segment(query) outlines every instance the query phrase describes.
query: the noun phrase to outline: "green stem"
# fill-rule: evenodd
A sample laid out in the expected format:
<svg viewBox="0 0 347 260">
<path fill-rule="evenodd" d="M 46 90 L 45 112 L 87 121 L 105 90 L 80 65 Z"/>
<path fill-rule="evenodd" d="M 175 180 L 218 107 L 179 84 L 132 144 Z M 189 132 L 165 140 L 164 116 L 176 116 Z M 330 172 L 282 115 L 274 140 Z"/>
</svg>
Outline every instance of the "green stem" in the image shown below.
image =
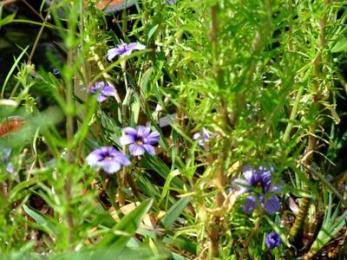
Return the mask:
<svg viewBox="0 0 347 260">
<path fill-rule="evenodd" d="M 255 225 L 251 232 L 247 238 L 246 242 L 245 240 L 245 245 L 244 247 L 245 251 L 245 255 L 249 255 L 248 250 L 250 243 L 254 237 L 257 233 L 260 227 L 263 217 L 263 211 L 262 213 L 261 211 L 256 220 Z M 258 212 L 259 214 L 259 211 Z"/>
<path fill-rule="evenodd" d="M 288 142 L 290 135 L 291 132 L 293 127 L 293 123 L 297 115 L 301 98 L 303 93 L 303 89 L 302 85 L 297 93 L 293 107 L 291 111 L 291 112 L 288 124 L 286 128 L 285 132 L 283 136 L 283 142 L 286 143 Z"/>
<path fill-rule="evenodd" d="M 318 51 L 315 58 L 313 62 L 313 74 L 314 78 L 312 94 L 313 102 L 313 111 L 318 112 L 320 106 L 319 102 L 320 98 L 320 85 L 319 81 L 322 77 L 322 51 L 325 45 L 325 35 L 326 15 L 325 13 L 319 21 Z M 308 179 L 303 188 L 305 192 L 309 189 L 308 182 L 312 176 L 313 162 L 313 156 L 315 152 L 317 144 L 316 132 L 318 125 L 316 117 L 314 121 L 309 128 L 308 135 L 308 144 L 305 151 L 304 159 L 303 164 L 305 168 L 305 174 Z M 308 197 L 304 197 L 301 201 L 299 208 L 299 212 L 291 229 L 289 233 L 289 238 L 292 242 L 297 237 L 305 221 L 311 201 Z"/>
<path fill-rule="evenodd" d="M 48 19 L 50 16 L 50 12 L 47 12 L 46 16 L 43 22 L 37 35 L 31 51 L 28 60 L 28 64 L 31 64 L 32 59 L 34 54 L 36 50 L 40 39 L 42 35 L 43 31 L 46 26 Z"/>
</svg>

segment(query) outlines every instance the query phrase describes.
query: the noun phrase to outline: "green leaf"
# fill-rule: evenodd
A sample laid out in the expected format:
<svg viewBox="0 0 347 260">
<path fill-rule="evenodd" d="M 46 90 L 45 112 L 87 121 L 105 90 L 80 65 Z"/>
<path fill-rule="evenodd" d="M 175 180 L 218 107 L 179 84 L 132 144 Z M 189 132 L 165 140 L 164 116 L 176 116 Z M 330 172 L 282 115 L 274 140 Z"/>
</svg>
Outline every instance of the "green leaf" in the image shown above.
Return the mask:
<svg viewBox="0 0 347 260">
<path fill-rule="evenodd" d="M 344 39 L 339 40 L 331 50 L 332 53 L 343 52 L 347 51 L 347 38 L 342 38 Z"/>
<path fill-rule="evenodd" d="M 150 30 L 148 34 L 148 41 L 149 41 L 157 30 L 159 26 L 159 24 L 158 24 L 154 26 L 150 29 Z"/>
<path fill-rule="evenodd" d="M 106 235 L 104 239 L 99 243 L 98 248 L 103 247 L 110 247 L 112 244 L 113 252 L 114 254 L 115 252 L 120 253 L 124 248 L 125 250 L 126 245 L 130 239 L 136 232 L 143 218 L 147 213 L 153 204 L 153 200 L 150 199 L 143 202 L 135 209 L 127 215 L 122 218 L 115 226 L 112 230 L 113 232 L 108 235 Z"/>
<path fill-rule="evenodd" d="M 166 179 L 161 196 L 160 197 L 160 201 L 159 199 L 158 205 L 160 205 L 163 200 L 169 192 L 171 187 L 171 183 L 174 178 L 175 177 L 179 175 L 181 173 L 177 170 L 175 170 L 171 172 L 170 173 Z"/>
<path fill-rule="evenodd" d="M 10 194 L 10 201 L 14 201 L 25 196 L 25 194 L 24 190 L 28 189 L 29 187 L 37 185 L 37 184 L 43 180 L 42 176 L 38 175 L 39 176 L 35 176 L 30 179 L 21 182 L 15 186 L 12 190 Z M 21 193 L 22 192 L 24 193 Z"/>
<path fill-rule="evenodd" d="M 318 234 L 309 251 L 309 255 L 314 255 L 339 233 L 342 228 L 345 227 L 347 220 L 347 210 L 341 215 L 339 217 L 337 216 L 340 210 L 339 204 L 333 213 L 331 210 L 333 206 L 332 194 L 329 194 L 329 201 L 327 209 L 325 213 L 325 218 L 324 218 L 322 226 Z"/>
<path fill-rule="evenodd" d="M 29 46 L 26 46 L 22 51 L 20 55 L 16 58 L 11 68 L 6 77 L 1 89 L 1 97 L 4 97 L 5 90 L 6 86 L 12 75 L 17 67 L 19 63 L 26 53 L 27 49 L 28 51 Z"/>
<path fill-rule="evenodd" d="M 191 197 L 184 197 L 177 201 L 167 212 L 162 220 L 163 221 L 161 221 L 165 228 L 169 228 L 176 220 L 186 207 L 191 200 Z"/>
<path fill-rule="evenodd" d="M 1 19 L 0 20 L 0 27 L 7 24 L 11 23 L 14 19 L 16 15 L 15 13 L 10 15 L 9 15 Z"/>
<path fill-rule="evenodd" d="M 55 228 L 52 222 L 46 217 L 40 214 L 39 212 L 32 209 L 25 205 L 23 205 L 23 208 L 26 213 L 32 218 L 33 218 L 40 228 L 50 234 L 54 234 L 55 232 L 54 233 Z"/>
</svg>

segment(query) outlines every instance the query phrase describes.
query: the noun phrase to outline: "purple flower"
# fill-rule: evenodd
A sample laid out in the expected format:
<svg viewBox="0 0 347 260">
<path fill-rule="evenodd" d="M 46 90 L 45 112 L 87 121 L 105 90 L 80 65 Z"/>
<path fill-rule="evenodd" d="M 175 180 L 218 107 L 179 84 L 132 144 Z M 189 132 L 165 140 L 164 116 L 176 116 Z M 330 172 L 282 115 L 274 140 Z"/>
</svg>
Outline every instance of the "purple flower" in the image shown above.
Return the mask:
<svg viewBox="0 0 347 260">
<path fill-rule="evenodd" d="M 96 149 L 89 154 L 86 158 L 86 161 L 89 166 L 94 167 L 99 167 L 103 169 L 106 173 L 112 174 L 120 170 L 122 166 L 126 166 L 130 165 L 130 161 L 129 161 L 128 157 L 121 152 L 117 151 L 115 148 L 111 147 L 103 147 Z"/>
<path fill-rule="evenodd" d="M 128 43 L 130 44 L 123 43 L 118 45 L 114 48 L 108 50 L 107 55 L 107 59 L 110 61 L 116 57 L 117 56 L 125 56 L 129 55 L 135 50 L 141 50 L 145 49 L 145 46 L 140 43 L 136 42 Z"/>
<path fill-rule="evenodd" d="M 238 180 L 239 184 L 243 185 L 243 189 L 247 188 L 247 190 L 252 189 L 260 189 L 260 192 L 265 193 L 269 191 L 271 189 L 272 185 L 271 171 L 261 166 L 257 169 L 254 169 L 248 166 L 246 166 L 243 171 L 244 180 Z"/>
<path fill-rule="evenodd" d="M 9 158 L 12 152 L 12 149 L 10 148 L 3 148 L 1 152 L 0 162 L 4 162 L 8 161 Z"/>
<path fill-rule="evenodd" d="M 14 173 L 15 171 L 15 170 L 12 163 L 11 162 L 7 164 L 6 171 L 9 173 Z"/>
<path fill-rule="evenodd" d="M 198 141 L 198 143 L 200 146 L 204 146 L 207 141 L 209 140 L 210 136 L 209 132 L 204 128 L 203 127 L 201 131 L 194 134 L 193 137 L 194 140 Z"/>
<path fill-rule="evenodd" d="M 169 6 L 170 5 L 176 4 L 177 0 L 166 0 L 166 2 Z"/>
<path fill-rule="evenodd" d="M 53 68 L 52 73 L 56 78 L 61 78 L 61 73 L 59 69 L 55 68 Z"/>
<path fill-rule="evenodd" d="M 15 171 L 12 163 L 10 162 L 8 162 L 12 152 L 12 149 L 10 148 L 3 148 L 0 153 L 0 163 L 7 163 L 6 170 L 9 173 L 13 173 Z"/>
<path fill-rule="evenodd" d="M 101 81 L 97 81 L 90 89 L 90 93 L 94 94 L 96 93 L 98 94 L 97 99 L 97 101 L 101 103 L 102 102 L 106 100 L 108 96 L 115 96 L 116 94 L 116 90 L 113 86 L 105 84 L 105 82 Z"/>
<path fill-rule="evenodd" d="M 266 235 L 265 243 L 267 248 L 271 250 L 272 249 L 276 247 L 280 246 L 282 241 L 279 234 L 275 232 L 271 232 Z"/>
<path fill-rule="evenodd" d="M 153 145 L 157 144 L 159 141 L 160 137 L 159 133 L 155 131 L 151 133 L 150 126 L 138 126 L 135 130 L 135 128 L 128 127 L 123 129 L 123 134 L 121 138 L 120 139 L 120 143 L 123 145 L 128 145 L 129 143 L 129 149 L 130 153 L 134 156 L 138 156 L 142 155 L 146 152 L 151 155 L 155 155 L 155 149 Z"/>
<path fill-rule="evenodd" d="M 281 207 L 279 198 L 275 195 L 270 195 L 264 198 L 262 197 L 260 197 L 260 201 L 262 206 L 267 213 L 272 215 L 273 214 L 274 214 L 280 210 L 280 206 Z"/>
<path fill-rule="evenodd" d="M 246 212 L 248 214 L 252 213 L 256 207 L 257 205 L 257 198 L 254 196 L 248 196 L 246 199 L 245 204 L 244 202 L 243 208 L 244 212 Z"/>
<path fill-rule="evenodd" d="M 280 210 L 280 202 L 279 198 L 272 193 L 280 191 L 279 186 L 273 185 L 272 181 L 271 170 L 261 166 L 257 170 L 250 167 L 245 167 L 243 174 L 244 178 L 235 180 L 236 185 L 240 187 L 241 193 L 246 193 L 251 194 L 247 197 L 243 207 L 244 212 L 248 213 L 252 213 L 258 204 L 260 204 L 268 214 L 274 214 Z"/>
</svg>

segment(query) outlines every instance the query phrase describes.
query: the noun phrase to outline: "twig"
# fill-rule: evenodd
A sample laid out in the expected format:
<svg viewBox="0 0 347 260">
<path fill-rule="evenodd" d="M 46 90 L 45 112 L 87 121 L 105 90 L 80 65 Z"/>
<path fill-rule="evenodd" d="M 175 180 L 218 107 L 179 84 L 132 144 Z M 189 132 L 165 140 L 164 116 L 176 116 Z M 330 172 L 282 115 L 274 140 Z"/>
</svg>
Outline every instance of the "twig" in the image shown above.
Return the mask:
<svg viewBox="0 0 347 260">
<path fill-rule="evenodd" d="M 43 21 L 44 21 L 44 19 L 41 14 L 36 11 L 26 0 L 22 0 L 22 2 L 26 5 L 27 5 L 28 8 L 36 15 Z"/>
<path fill-rule="evenodd" d="M 48 11 L 44 20 L 39 31 L 34 43 L 28 59 L 28 64 L 31 64 L 32 59 L 34 54 L 36 50 L 40 39 L 47 22 L 49 17 L 50 17 L 50 12 Z"/>
</svg>

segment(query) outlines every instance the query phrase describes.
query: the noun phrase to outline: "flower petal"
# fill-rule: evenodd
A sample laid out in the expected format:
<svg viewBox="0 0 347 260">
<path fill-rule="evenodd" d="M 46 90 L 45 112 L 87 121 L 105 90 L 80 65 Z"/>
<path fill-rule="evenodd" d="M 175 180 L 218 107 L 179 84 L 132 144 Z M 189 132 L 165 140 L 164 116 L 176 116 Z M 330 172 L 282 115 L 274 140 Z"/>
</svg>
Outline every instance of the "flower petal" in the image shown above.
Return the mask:
<svg viewBox="0 0 347 260">
<path fill-rule="evenodd" d="M 160 134 L 156 131 L 155 131 L 151 133 L 145 138 L 144 137 L 144 142 L 147 144 L 153 145 L 158 143 L 160 139 Z"/>
<path fill-rule="evenodd" d="M 124 146 L 125 145 L 126 145 L 130 144 L 135 143 L 135 137 L 132 135 L 124 135 L 120 137 L 119 140 L 120 144 Z"/>
<path fill-rule="evenodd" d="M 102 94 L 99 94 L 97 97 L 97 101 L 100 103 L 105 101 L 107 98 L 107 97 Z"/>
<path fill-rule="evenodd" d="M 250 188 L 250 184 L 247 180 L 239 178 L 238 178 L 234 180 L 233 183 L 234 184 L 239 188 L 240 193 L 244 193 L 247 192 Z"/>
<path fill-rule="evenodd" d="M 131 54 L 133 50 L 126 49 L 120 54 L 118 55 L 120 56 L 127 56 Z"/>
<path fill-rule="evenodd" d="M 101 150 L 97 149 L 93 151 L 86 157 L 86 161 L 89 166 L 96 166 L 98 162 L 98 161 L 102 160 L 102 157 L 100 155 Z"/>
<path fill-rule="evenodd" d="M 116 94 L 116 90 L 113 86 L 107 85 L 105 85 L 102 90 L 102 94 L 105 96 L 114 96 Z"/>
<path fill-rule="evenodd" d="M 204 140 L 207 141 L 208 140 L 210 136 L 209 131 L 207 131 L 204 127 L 202 130 L 202 135 Z"/>
<path fill-rule="evenodd" d="M 254 174 L 254 169 L 249 166 L 245 166 L 243 169 L 243 175 L 248 182 L 251 183 L 251 180 Z"/>
<path fill-rule="evenodd" d="M 127 127 L 123 129 L 123 133 L 127 135 L 132 135 L 135 139 L 137 136 L 137 130 L 133 128 L 129 127 Z"/>
<path fill-rule="evenodd" d="M 115 157 L 115 161 L 116 161 L 121 164 L 121 165 L 126 166 L 130 165 L 131 163 L 127 156 L 121 152 L 117 152 L 117 155 Z"/>
<path fill-rule="evenodd" d="M 107 58 L 109 61 L 113 61 L 111 60 L 113 59 L 117 56 L 122 54 L 123 53 L 122 49 L 118 46 L 114 48 L 108 50 L 107 54 Z"/>
<path fill-rule="evenodd" d="M 193 137 L 194 140 L 197 140 L 201 138 L 201 134 L 202 133 L 198 132 L 194 134 Z"/>
<path fill-rule="evenodd" d="M 268 192 L 269 191 L 271 187 L 272 179 L 271 172 L 265 168 L 260 166 L 258 170 L 262 185 L 264 192 Z"/>
<path fill-rule="evenodd" d="M 142 146 L 146 151 L 147 153 L 151 155 L 155 155 L 155 149 L 152 145 L 146 144 L 142 145 Z"/>
<path fill-rule="evenodd" d="M 146 46 L 140 43 L 136 42 L 132 43 L 129 43 L 126 48 L 128 50 L 132 50 L 130 51 L 137 50 L 142 50 L 146 48 Z"/>
<path fill-rule="evenodd" d="M 138 156 L 143 155 L 145 151 L 143 147 L 136 144 L 131 144 L 129 147 L 129 149 L 130 153 L 134 156 Z"/>
<path fill-rule="evenodd" d="M 256 207 L 256 203 L 257 203 L 256 197 L 252 196 L 248 196 L 243 206 L 243 211 L 248 214 L 252 213 Z"/>
<path fill-rule="evenodd" d="M 100 90 L 104 87 L 104 83 L 103 81 L 99 81 L 97 82 L 92 86 L 90 87 L 89 92 L 94 94 L 95 93 Z"/>
<path fill-rule="evenodd" d="M 140 137 L 144 138 L 148 136 L 150 132 L 150 127 L 148 126 L 138 126 L 137 131 L 137 135 Z"/>
<path fill-rule="evenodd" d="M 274 195 L 269 198 L 265 198 L 264 206 L 263 206 L 265 210 L 268 214 L 274 214 L 280 210 L 280 201 L 278 197 Z"/>
<path fill-rule="evenodd" d="M 106 160 L 101 163 L 100 162 L 100 166 L 104 169 L 103 170 L 106 172 L 110 174 L 112 174 L 120 170 L 121 169 L 121 165 L 117 162 L 114 160 Z"/>
<path fill-rule="evenodd" d="M 4 148 L 0 147 L 1 151 L 0 149 L 0 163 L 2 162 L 6 162 L 9 158 L 11 154 L 12 150 L 11 148 Z"/>
<path fill-rule="evenodd" d="M 15 171 L 12 163 L 8 163 L 6 169 L 7 172 L 10 173 L 14 173 L 14 171 Z"/>
</svg>

